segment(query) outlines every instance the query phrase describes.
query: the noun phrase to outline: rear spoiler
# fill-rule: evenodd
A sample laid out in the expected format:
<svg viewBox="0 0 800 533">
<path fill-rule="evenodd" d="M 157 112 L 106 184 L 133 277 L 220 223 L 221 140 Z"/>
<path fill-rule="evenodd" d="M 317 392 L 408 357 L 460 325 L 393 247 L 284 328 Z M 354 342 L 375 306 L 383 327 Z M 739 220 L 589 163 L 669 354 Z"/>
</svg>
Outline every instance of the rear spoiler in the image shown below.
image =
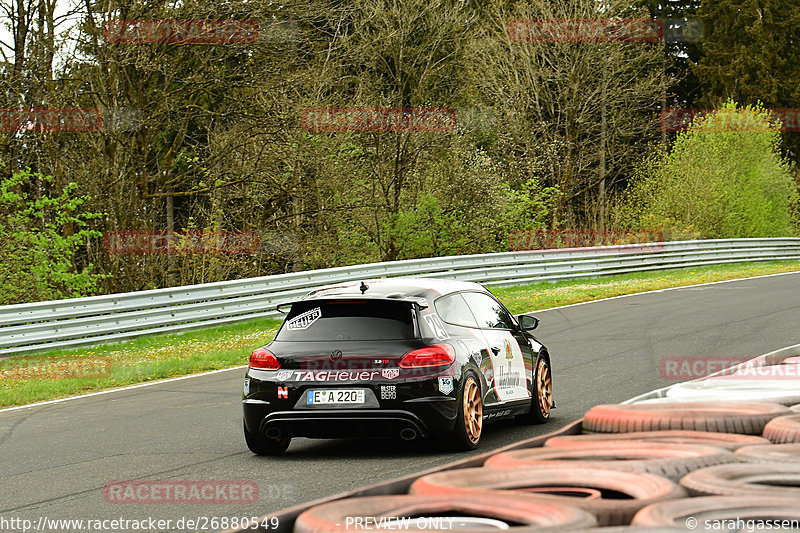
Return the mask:
<svg viewBox="0 0 800 533">
<path fill-rule="evenodd" d="M 414 297 L 386 295 L 353 295 L 341 294 L 337 295 L 314 297 L 306 299 L 302 298 L 281 302 L 276 307 L 277 311 L 285 314 L 293 304 L 300 303 L 335 301 L 386 301 L 410 303 L 419 309 L 424 309 L 430 307 L 427 298 L 419 297 Z"/>
</svg>

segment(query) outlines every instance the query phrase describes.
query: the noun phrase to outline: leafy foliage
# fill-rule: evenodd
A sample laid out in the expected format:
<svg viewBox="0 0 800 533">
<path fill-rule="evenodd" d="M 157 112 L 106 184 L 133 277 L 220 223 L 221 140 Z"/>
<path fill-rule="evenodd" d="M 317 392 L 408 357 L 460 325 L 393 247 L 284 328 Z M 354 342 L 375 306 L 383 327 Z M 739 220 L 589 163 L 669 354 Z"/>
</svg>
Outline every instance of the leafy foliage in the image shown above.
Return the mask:
<svg viewBox="0 0 800 533">
<path fill-rule="evenodd" d="M 791 163 L 781 157 L 779 125 L 772 122 L 769 114 L 761 107 L 737 107 L 736 102 L 730 101 L 720 109 L 695 122 L 687 131 L 679 134 L 670 153 L 661 152 L 646 162 L 638 169 L 628 194 L 627 212 L 628 222 L 632 226 L 663 231 L 670 238 L 733 238 L 783 236 L 792 234 L 792 210 L 797 201 L 797 192 Z"/>
<path fill-rule="evenodd" d="M 74 266 L 75 255 L 94 237 L 99 237 L 101 233 L 90 228 L 90 222 L 103 214 L 85 211 L 83 204 L 90 198 L 77 195 L 78 184 L 70 183 L 60 191 L 53 191 L 53 177 L 24 170 L 0 181 L 0 303 L 5 304 L 91 295 L 97 293 L 101 275 L 95 273 L 92 263 L 77 271 Z"/>
</svg>

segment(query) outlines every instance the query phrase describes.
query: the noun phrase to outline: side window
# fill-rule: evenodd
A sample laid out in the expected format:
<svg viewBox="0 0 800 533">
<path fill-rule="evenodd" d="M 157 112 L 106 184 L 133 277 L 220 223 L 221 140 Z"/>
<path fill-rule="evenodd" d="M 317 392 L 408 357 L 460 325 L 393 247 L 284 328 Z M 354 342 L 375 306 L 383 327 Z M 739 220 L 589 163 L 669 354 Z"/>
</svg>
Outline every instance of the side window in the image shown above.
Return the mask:
<svg viewBox="0 0 800 533">
<path fill-rule="evenodd" d="M 503 329 L 507 329 L 511 330 L 515 329 L 513 319 L 509 313 L 494 299 L 486 294 L 469 292 L 471 293 L 463 293 L 463 296 L 481 328 Z"/>
<path fill-rule="evenodd" d="M 477 328 L 478 326 L 467 304 L 460 294 L 453 294 L 438 299 L 433 303 L 437 313 L 444 322 L 459 326 Z"/>
</svg>

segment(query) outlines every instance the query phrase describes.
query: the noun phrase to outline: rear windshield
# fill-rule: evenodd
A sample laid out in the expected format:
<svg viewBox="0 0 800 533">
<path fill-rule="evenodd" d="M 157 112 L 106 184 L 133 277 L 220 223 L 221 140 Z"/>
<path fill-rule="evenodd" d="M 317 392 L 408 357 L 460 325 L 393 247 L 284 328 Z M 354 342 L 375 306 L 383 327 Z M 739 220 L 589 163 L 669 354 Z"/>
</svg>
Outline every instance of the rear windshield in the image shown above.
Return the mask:
<svg viewBox="0 0 800 533">
<path fill-rule="evenodd" d="M 410 303 L 387 301 L 311 301 L 294 304 L 276 338 L 280 341 L 320 341 L 343 340 L 388 340 L 411 339 L 415 337 L 412 307 Z"/>
</svg>

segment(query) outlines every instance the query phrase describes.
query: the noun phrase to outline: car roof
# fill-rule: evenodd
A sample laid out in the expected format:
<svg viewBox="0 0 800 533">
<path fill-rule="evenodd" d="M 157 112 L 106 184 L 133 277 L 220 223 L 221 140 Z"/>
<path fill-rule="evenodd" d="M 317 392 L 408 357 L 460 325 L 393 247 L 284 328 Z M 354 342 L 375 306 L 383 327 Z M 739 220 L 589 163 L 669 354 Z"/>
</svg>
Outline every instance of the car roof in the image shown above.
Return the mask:
<svg viewBox="0 0 800 533">
<path fill-rule="evenodd" d="M 431 278 L 418 278 L 405 277 L 401 278 L 373 279 L 363 280 L 363 282 L 368 288 L 362 295 L 371 298 L 409 299 L 422 298 L 432 301 L 443 295 L 461 291 L 473 291 L 488 292 L 483 286 L 477 283 Z M 320 287 L 306 294 L 302 299 L 307 300 L 340 296 L 362 296 L 361 286 L 362 281 L 356 281 Z"/>
</svg>

